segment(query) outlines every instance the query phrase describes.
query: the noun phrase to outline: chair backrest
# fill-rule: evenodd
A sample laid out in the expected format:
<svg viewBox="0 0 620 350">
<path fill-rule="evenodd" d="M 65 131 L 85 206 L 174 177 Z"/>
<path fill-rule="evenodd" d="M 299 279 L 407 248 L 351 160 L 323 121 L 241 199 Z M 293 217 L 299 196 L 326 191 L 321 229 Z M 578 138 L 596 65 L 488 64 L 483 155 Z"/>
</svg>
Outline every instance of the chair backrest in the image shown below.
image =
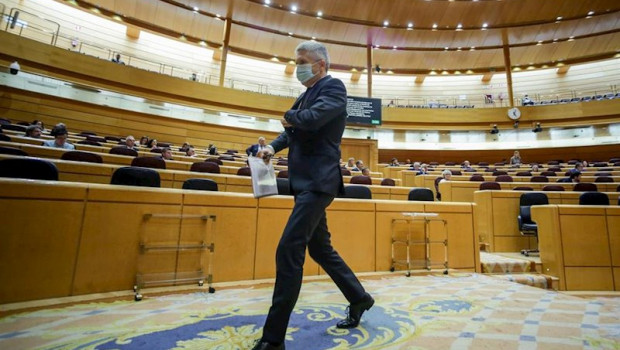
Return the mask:
<svg viewBox="0 0 620 350">
<path fill-rule="evenodd" d="M 596 162 L 591 166 L 596 167 L 607 167 L 608 165 L 608 163 L 604 162 Z"/>
<path fill-rule="evenodd" d="M 278 195 L 291 195 L 289 179 L 287 178 L 276 178 L 278 191 Z"/>
<path fill-rule="evenodd" d="M 43 159 L 21 158 L 15 158 L 9 159 L 0 160 L 0 177 L 17 178 L 40 180 L 58 180 L 58 171 L 55 165 L 51 162 Z"/>
<path fill-rule="evenodd" d="M 109 153 L 111 154 L 124 155 L 136 157 L 138 156 L 138 152 L 135 150 L 127 148 L 127 147 L 118 146 L 110 149 Z"/>
<path fill-rule="evenodd" d="M 545 185 L 542 189 L 542 191 L 565 191 L 564 187 L 559 185 Z"/>
<path fill-rule="evenodd" d="M 594 176 L 599 177 L 605 176 L 606 177 L 612 176 L 613 175 L 609 172 L 598 172 L 594 174 Z"/>
<path fill-rule="evenodd" d="M 351 177 L 350 182 L 352 184 L 357 184 L 372 185 L 372 179 L 368 176 L 360 175 L 355 176 Z"/>
<path fill-rule="evenodd" d="M 28 153 L 18 148 L 12 147 L 8 147 L 0 146 L 0 154 L 5 154 L 23 156 L 28 156 Z"/>
<path fill-rule="evenodd" d="M 496 166 L 503 166 L 506 164 L 503 162 L 497 162 L 493 164 Z"/>
<path fill-rule="evenodd" d="M 288 161 L 286 160 L 278 160 L 276 164 L 277 165 L 286 166 L 288 165 Z"/>
<path fill-rule="evenodd" d="M 473 174 L 469 179 L 469 181 L 477 181 L 481 182 L 485 181 L 484 177 L 483 176 L 478 174 Z"/>
<path fill-rule="evenodd" d="M 487 166 L 490 164 L 487 162 L 478 162 L 478 166 Z"/>
<path fill-rule="evenodd" d="M 596 184 L 592 183 L 576 183 L 573 188 L 573 191 L 582 192 L 590 192 L 590 191 L 594 192 L 598 191 L 598 188 Z"/>
<path fill-rule="evenodd" d="M 103 158 L 99 155 L 94 153 L 82 151 L 68 151 L 63 153 L 61 157 L 62 160 L 77 161 L 82 162 L 99 163 L 103 163 Z"/>
<path fill-rule="evenodd" d="M 533 189 L 532 187 L 524 186 L 518 186 L 511 189 L 514 191 L 533 191 Z"/>
<path fill-rule="evenodd" d="M 613 183 L 614 181 L 612 177 L 606 176 L 600 176 L 595 179 L 596 184 L 597 183 Z"/>
<path fill-rule="evenodd" d="M 555 160 L 551 160 L 546 163 L 549 165 L 558 165 L 559 163 L 559 162 Z"/>
<path fill-rule="evenodd" d="M 408 195 L 408 200 L 411 201 L 434 201 L 433 194 L 433 193 L 430 189 L 426 188 L 415 188 L 411 189 Z"/>
<path fill-rule="evenodd" d="M 184 181 L 182 188 L 185 189 L 195 190 L 212 191 L 218 191 L 218 186 L 216 182 L 212 180 L 208 179 L 196 178 L 191 178 L 193 179 L 188 179 Z"/>
<path fill-rule="evenodd" d="M 341 175 L 344 176 L 351 176 L 351 172 L 347 169 L 342 169 L 341 167 Z"/>
<path fill-rule="evenodd" d="M 445 162 L 445 165 L 448 166 L 453 166 L 457 164 L 454 162 Z"/>
<path fill-rule="evenodd" d="M 288 170 L 280 170 L 277 175 L 277 178 L 288 178 L 289 173 Z"/>
<path fill-rule="evenodd" d="M 434 184 L 436 192 L 436 196 L 437 200 L 441 200 L 441 193 L 439 191 L 439 184 L 443 178 L 444 177 L 438 177 L 434 180 Z"/>
<path fill-rule="evenodd" d="M 104 143 L 108 141 L 103 137 L 93 136 L 88 135 L 90 136 L 86 136 L 86 140 L 92 141 L 100 143 Z"/>
<path fill-rule="evenodd" d="M 389 178 L 383 178 L 380 184 L 382 186 L 395 186 L 396 184 L 396 183 L 393 179 Z"/>
<path fill-rule="evenodd" d="M 223 165 L 223 164 L 222 160 L 215 158 L 209 158 L 204 161 L 206 162 L 211 162 L 219 165 Z"/>
<path fill-rule="evenodd" d="M 0 141 L 2 141 L 11 142 L 11 138 L 8 136 L 2 133 L 0 133 Z"/>
<path fill-rule="evenodd" d="M 344 195 L 341 195 L 341 198 L 346 198 L 367 199 L 372 199 L 372 194 L 370 188 L 369 188 L 365 186 L 353 185 L 348 185 L 350 186 L 345 186 L 344 190 Z"/>
<path fill-rule="evenodd" d="M 509 174 L 505 171 L 493 171 L 492 175 L 495 176 L 507 175 Z"/>
<path fill-rule="evenodd" d="M 517 176 L 532 176 L 531 172 L 529 171 L 521 171 L 523 172 L 518 172 L 514 175 Z"/>
<path fill-rule="evenodd" d="M 112 176 L 111 184 L 116 185 L 123 185 L 147 187 L 160 187 L 160 177 L 158 171 L 148 168 L 130 166 L 132 167 L 122 167 L 115 170 Z"/>
<path fill-rule="evenodd" d="M 495 178 L 495 182 L 513 182 L 513 180 L 511 176 L 509 175 L 500 175 Z"/>
<path fill-rule="evenodd" d="M 121 138 L 113 136 L 106 136 L 103 138 L 107 141 L 120 142 L 121 140 Z"/>
<path fill-rule="evenodd" d="M 548 198 L 546 194 L 539 192 L 532 192 L 530 193 L 525 193 L 520 196 L 520 206 L 545 205 L 549 204 Z"/>
<path fill-rule="evenodd" d="M 553 171 L 544 171 L 540 173 L 540 176 L 556 176 L 556 173 Z"/>
<path fill-rule="evenodd" d="M 546 170 L 548 171 L 553 172 L 560 172 L 562 171 L 561 167 L 550 167 Z M 550 176 L 555 176 L 553 175 L 552 175 Z"/>
<path fill-rule="evenodd" d="M 248 167 L 242 167 L 238 169 L 237 174 L 237 175 L 242 176 L 251 176 L 251 169 Z"/>
<path fill-rule="evenodd" d="M 101 143 L 95 141 L 89 140 L 85 139 L 87 140 L 82 140 L 77 142 L 77 144 L 87 145 L 98 146 L 102 146 Z"/>
<path fill-rule="evenodd" d="M 157 147 L 155 148 L 153 148 L 148 152 L 153 153 L 162 154 L 163 148 Z"/>
<path fill-rule="evenodd" d="M 222 155 L 218 157 L 219 160 L 234 161 L 235 159 L 235 158 L 229 155 Z"/>
<path fill-rule="evenodd" d="M 131 163 L 131 166 L 138 167 L 151 168 L 162 169 L 166 169 L 166 165 L 164 160 L 163 159 L 158 157 L 144 156 L 140 156 L 133 159 Z"/>
<path fill-rule="evenodd" d="M 609 205 L 609 199 L 607 195 L 603 193 L 599 192 L 585 192 L 580 195 L 579 200 L 579 204 L 582 205 Z"/>
<path fill-rule="evenodd" d="M 2 127 L 2 129 L 7 130 L 17 131 L 21 132 L 25 132 L 27 128 L 26 126 L 15 124 L 3 124 Z"/>
<path fill-rule="evenodd" d="M 194 172 L 211 173 L 215 173 L 219 174 L 220 173 L 220 169 L 219 165 L 213 162 L 208 162 L 204 161 L 206 162 L 197 162 L 192 164 L 190 168 L 190 171 Z"/>
<path fill-rule="evenodd" d="M 238 150 L 232 149 L 228 149 L 225 153 L 229 154 L 233 154 L 238 153 Z"/>
<path fill-rule="evenodd" d="M 458 176 L 462 175 L 462 172 L 459 170 L 451 170 L 452 175 L 454 176 Z"/>
<path fill-rule="evenodd" d="M 480 184 L 479 189 L 480 190 L 501 190 L 501 187 L 499 183 L 498 182 L 494 182 L 488 181 Z"/>
<path fill-rule="evenodd" d="M 545 176 L 533 176 L 530 178 L 530 182 L 537 183 L 545 183 L 549 182 L 549 179 Z"/>
<path fill-rule="evenodd" d="M 94 132 L 90 131 L 83 131 L 79 133 L 78 136 L 82 136 L 84 137 L 90 136 L 94 136 L 98 135 Z"/>
</svg>

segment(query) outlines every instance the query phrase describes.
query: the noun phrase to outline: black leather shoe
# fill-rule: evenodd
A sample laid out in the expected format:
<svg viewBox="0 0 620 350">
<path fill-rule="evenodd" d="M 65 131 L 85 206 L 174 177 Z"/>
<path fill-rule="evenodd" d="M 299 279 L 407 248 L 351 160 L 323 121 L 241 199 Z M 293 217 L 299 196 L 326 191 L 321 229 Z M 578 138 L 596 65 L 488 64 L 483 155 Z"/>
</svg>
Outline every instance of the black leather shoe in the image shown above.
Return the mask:
<svg viewBox="0 0 620 350">
<path fill-rule="evenodd" d="M 252 350 L 283 350 L 285 349 L 284 344 L 281 344 L 277 346 L 271 344 L 265 341 L 259 340 L 258 340 Z"/>
<path fill-rule="evenodd" d="M 367 295 L 367 298 L 360 302 L 355 304 L 351 304 L 347 309 L 347 317 L 337 323 L 337 328 L 354 328 L 358 326 L 361 319 L 363 313 L 371 308 L 374 304 L 374 299 L 369 295 Z"/>
</svg>

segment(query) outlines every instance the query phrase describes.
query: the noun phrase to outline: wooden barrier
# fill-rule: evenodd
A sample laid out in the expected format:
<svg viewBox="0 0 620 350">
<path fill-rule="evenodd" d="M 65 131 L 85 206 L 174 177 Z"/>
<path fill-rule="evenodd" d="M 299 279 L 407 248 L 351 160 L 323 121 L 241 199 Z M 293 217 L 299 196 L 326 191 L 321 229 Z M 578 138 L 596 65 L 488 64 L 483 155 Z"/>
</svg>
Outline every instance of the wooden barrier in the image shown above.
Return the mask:
<svg viewBox="0 0 620 350">
<path fill-rule="evenodd" d="M 274 276 L 275 247 L 294 203 L 292 197 L 273 197 L 256 200 L 249 194 L 193 191 L 15 179 L 0 179 L 0 200 L 3 210 L 2 234 L 0 238 L 0 254 L 4 263 L 0 265 L 0 303 L 131 289 L 135 282 L 141 232 L 146 229 L 143 214 L 217 214 L 213 273 L 215 282 L 247 280 Z M 474 220 L 474 204 L 438 203 L 395 201 L 336 199 L 328 209 L 328 219 L 335 247 L 356 272 L 371 271 L 387 271 L 390 266 L 391 218 L 401 216 L 403 211 L 435 212 L 448 221 L 449 251 L 449 266 L 454 269 L 480 271 Z M 181 231 L 182 237 L 196 235 L 201 226 L 172 219 L 153 222 L 147 230 L 163 237 Z M 323 273 L 309 258 L 305 270 L 306 276 Z M 171 260 L 165 256 L 160 260 L 151 262 L 154 268 L 164 269 Z"/>
<path fill-rule="evenodd" d="M 481 243 L 488 243 L 492 252 L 517 252 L 523 249 L 537 249 L 537 241 L 535 237 L 521 235 L 518 225 L 517 218 L 519 214 L 519 206 L 520 196 L 524 193 L 531 193 L 528 191 L 476 191 L 474 194 L 474 201 L 476 205 L 476 213 L 477 231 L 480 235 L 479 239 Z M 550 204 L 578 204 L 580 196 L 583 192 L 544 192 L 547 196 Z M 607 192 L 611 204 L 618 202 L 619 193 Z"/>
<path fill-rule="evenodd" d="M 474 193 L 479 190 L 481 182 L 469 181 L 444 181 L 439 184 L 439 189 L 443 202 L 474 202 Z M 563 187 L 565 191 L 572 191 L 575 184 L 571 183 L 557 183 L 555 182 L 545 183 L 519 182 L 505 183 L 499 183 L 502 190 L 511 190 L 516 187 L 524 186 L 529 187 L 536 191 L 542 191 L 543 186 L 552 185 L 557 185 Z M 595 183 L 599 192 L 615 192 L 620 184 L 620 183 Z M 544 193 L 551 193 L 554 191 L 547 191 Z M 581 181 L 585 183 L 589 181 Z"/>
<path fill-rule="evenodd" d="M 538 226 L 540 253 L 544 273 L 550 275 L 558 277 L 560 290 L 589 290 L 620 291 L 620 206 L 585 206 L 563 205 L 546 205 L 532 207 L 532 217 Z"/>
</svg>

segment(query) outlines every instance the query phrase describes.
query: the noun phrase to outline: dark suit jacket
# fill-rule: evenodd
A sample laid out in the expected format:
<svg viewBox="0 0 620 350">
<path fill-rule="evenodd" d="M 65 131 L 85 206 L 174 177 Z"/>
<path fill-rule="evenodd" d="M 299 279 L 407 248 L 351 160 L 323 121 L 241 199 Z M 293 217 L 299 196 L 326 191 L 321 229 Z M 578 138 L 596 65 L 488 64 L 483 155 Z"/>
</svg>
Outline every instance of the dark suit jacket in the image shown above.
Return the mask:
<svg viewBox="0 0 620 350">
<path fill-rule="evenodd" d="M 343 181 L 339 163 L 341 155 L 340 147 L 342 135 L 345 127 L 347 115 L 346 109 L 347 101 L 347 94 L 345 86 L 341 81 L 326 75 L 297 99 L 291 109 L 286 112 L 284 117 L 293 127 L 285 129 L 271 144 L 276 153 L 288 146 L 289 150 L 288 159 L 289 181 L 292 192 L 313 191 L 327 193 L 335 196 L 344 193 Z"/>
<path fill-rule="evenodd" d="M 246 154 L 249 155 L 256 156 L 257 153 L 259 149 L 259 144 L 254 144 L 250 146 L 246 149 Z"/>
</svg>

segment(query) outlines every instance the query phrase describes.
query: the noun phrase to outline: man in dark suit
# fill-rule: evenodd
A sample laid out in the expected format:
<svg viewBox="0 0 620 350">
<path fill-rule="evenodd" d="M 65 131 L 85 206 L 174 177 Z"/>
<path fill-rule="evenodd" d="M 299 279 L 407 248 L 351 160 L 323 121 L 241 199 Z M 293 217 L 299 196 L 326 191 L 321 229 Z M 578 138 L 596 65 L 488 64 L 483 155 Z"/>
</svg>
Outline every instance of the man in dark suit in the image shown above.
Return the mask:
<svg viewBox="0 0 620 350">
<path fill-rule="evenodd" d="M 298 297 L 301 286 L 306 246 L 311 257 L 329 274 L 350 304 L 347 317 L 336 324 L 338 328 L 357 328 L 363 312 L 371 308 L 375 301 L 365 290 L 352 271 L 332 247 L 326 221 L 326 209 L 337 194 L 344 192 L 343 181 L 339 165 L 341 140 L 347 117 L 346 107 L 347 95 L 344 83 L 327 75 L 329 59 L 325 46 L 317 42 L 307 41 L 296 47 L 297 78 L 307 89 L 285 114 L 282 123 L 285 129 L 264 151 L 258 153 L 258 157 L 269 156 L 285 148 L 289 147 L 288 162 L 290 188 L 295 199 L 295 205 L 284 230 L 276 252 L 276 280 L 272 303 L 263 331 L 263 335 L 253 350 L 284 349 L 284 341 L 290 316 Z"/>
<path fill-rule="evenodd" d="M 264 137 L 259 137 L 258 139 L 258 143 L 250 146 L 246 149 L 246 153 L 249 157 L 250 155 L 255 156 L 260 151 L 264 150 L 266 146 L 267 148 L 266 142 Z"/>
</svg>

